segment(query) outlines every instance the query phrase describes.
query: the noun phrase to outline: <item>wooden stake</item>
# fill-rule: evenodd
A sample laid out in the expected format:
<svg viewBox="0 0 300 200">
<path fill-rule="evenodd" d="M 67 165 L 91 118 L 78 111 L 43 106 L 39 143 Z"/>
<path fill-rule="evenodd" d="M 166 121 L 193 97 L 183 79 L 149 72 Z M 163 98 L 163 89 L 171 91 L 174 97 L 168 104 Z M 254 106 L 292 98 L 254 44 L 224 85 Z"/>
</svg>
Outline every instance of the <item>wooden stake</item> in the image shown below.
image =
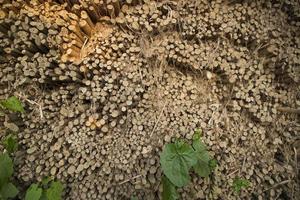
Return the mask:
<svg viewBox="0 0 300 200">
<path fill-rule="evenodd" d="M 90 37 L 92 34 L 92 30 L 93 30 L 91 26 L 89 25 L 87 21 L 83 20 L 80 20 L 79 24 L 80 26 L 86 34 Z"/>
<path fill-rule="evenodd" d="M 114 6 L 110 4 L 111 5 L 107 5 L 107 9 L 110 17 L 112 18 L 110 19 L 115 19 L 116 15 L 115 14 Z"/>
</svg>

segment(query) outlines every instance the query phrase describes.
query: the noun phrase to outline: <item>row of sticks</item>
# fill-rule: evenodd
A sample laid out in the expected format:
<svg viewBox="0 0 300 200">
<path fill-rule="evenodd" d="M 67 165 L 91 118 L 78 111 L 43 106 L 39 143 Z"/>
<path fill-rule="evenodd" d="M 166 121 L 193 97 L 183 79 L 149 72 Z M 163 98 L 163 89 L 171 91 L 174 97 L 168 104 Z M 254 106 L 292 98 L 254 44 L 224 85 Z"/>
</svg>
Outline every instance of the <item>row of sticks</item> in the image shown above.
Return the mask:
<svg viewBox="0 0 300 200">
<path fill-rule="evenodd" d="M 124 1 L 118 0 L 102 0 L 104 1 L 96 0 L 91 1 L 83 0 L 75 1 L 67 0 L 60 0 L 60 3 L 68 3 L 68 5 L 73 5 L 70 7 L 70 11 L 81 17 L 78 19 L 74 19 L 72 24 L 68 26 L 69 30 L 74 33 L 72 36 L 72 45 L 70 48 L 70 44 L 68 44 L 69 48 L 64 52 L 66 52 L 62 59 L 65 60 L 69 60 L 72 62 L 77 61 L 81 56 L 81 50 L 85 43 L 87 38 L 90 38 L 93 33 L 95 27 L 95 23 L 101 21 L 109 21 L 114 23 L 116 22 L 122 24 L 122 16 L 129 10 L 129 6 L 133 6 L 142 3 L 146 3 L 148 0 L 128 0 Z"/>
<path fill-rule="evenodd" d="M 81 11 L 86 11 L 93 22 L 98 22 L 101 17 L 108 16 L 113 19 L 117 17 L 120 13 L 121 12 L 121 8 L 124 7 L 123 9 L 128 9 L 128 6 L 134 6 L 140 4 L 149 2 L 149 0 L 53 0 L 58 3 L 66 5 L 68 10 L 78 15 L 80 15 Z M 47 0 L 39 0 L 40 4 L 41 3 L 47 2 Z"/>
<path fill-rule="evenodd" d="M 122 23 L 121 17 L 117 17 L 125 15 L 122 13 L 126 13 L 129 8 L 129 6 L 133 6 L 142 3 L 146 3 L 150 0 L 55 0 L 51 1 L 47 0 L 39 0 L 35 3 L 29 0 L 25 0 L 25 6 L 31 7 L 37 11 L 35 12 L 41 12 L 38 10 L 39 4 L 56 5 L 62 8 L 65 8 L 64 13 L 59 15 L 61 16 L 50 16 L 48 17 L 60 18 L 62 23 L 62 27 L 65 27 L 64 34 L 65 42 L 62 46 L 63 50 L 66 53 L 62 59 L 66 61 L 67 60 L 73 61 L 80 57 L 82 48 L 87 39 L 90 38 L 93 33 L 96 23 L 100 21 L 110 21 L 119 23 L 120 22 Z M 18 10 L 24 6 L 24 1 L 20 0 L 0 0 L 0 19 L 3 19 L 7 17 L 11 11 L 18 14 Z"/>
<path fill-rule="evenodd" d="M 47 2 L 51 2 L 54 4 L 60 4 L 66 6 L 67 10 L 80 16 L 81 11 L 86 11 L 86 12 L 94 23 L 99 21 L 102 17 L 107 16 L 113 19 L 117 17 L 120 13 L 122 9 L 124 10 L 128 10 L 128 7 L 150 2 L 150 0 L 37 0 L 41 4 Z M 0 16 L 9 13 L 9 11 L 18 12 L 18 9 L 24 5 L 24 0 L 0 0 L 0 6 L 1 4 L 0 12 Z M 25 0 L 25 4 L 30 5 L 36 5 L 36 2 L 29 0 Z"/>
<path fill-rule="evenodd" d="M 124 5 L 125 9 L 130 5 L 140 2 L 137 0 L 128 0 L 124 3 L 119 0 L 106 0 L 102 1 L 98 0 L 89 1 L 85 0 L 57 0 L 57 2 L 51 1 L 54 5 L 58 3 L 64 5 L 67 9 L 69 11 L 76 14 L 77 16 L 81 16 L 82 11 L 85 11 L 90 19 L 95 23 L 99 21 L 101 17 L 108 16 L 113 19 L 117 17 L 121 11 L 121 9 Z M 11 11 L 18 14 L 18 11 L 23 5 L 20 0 L 13 1 L 9 0 L 0 0 L 0 19 L 4 19 L 8 14 Z M 41 3 L 50 2 L 47 0 L 37 0 Z M 31 3 L 30 0 L 25 0 L 26 3 L 29 7 Z M 37 5 L 35 2 L 33 5 Z"/>
</svg>

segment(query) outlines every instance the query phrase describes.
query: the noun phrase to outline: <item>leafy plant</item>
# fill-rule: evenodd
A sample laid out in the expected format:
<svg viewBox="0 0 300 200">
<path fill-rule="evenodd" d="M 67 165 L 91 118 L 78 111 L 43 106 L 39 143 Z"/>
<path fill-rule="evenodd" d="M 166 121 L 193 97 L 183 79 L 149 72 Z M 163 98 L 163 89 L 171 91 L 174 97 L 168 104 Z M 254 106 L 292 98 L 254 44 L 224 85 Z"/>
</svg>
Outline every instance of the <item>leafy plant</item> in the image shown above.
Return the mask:
<svg viewBox="0 0 300 200">
<path fill-rule="evenodd" d="M 9 153 L 12 153 L 16 151 L 18 146 L 16 138 L 11 134 L 10 133 L 2 142 L 2 143 L 7 152 L 1 153 L 0 156 L 0 199 L 3 200 L 10 199 L 16 197 L 19 192 L 19 191 L 15 185 L 11 182 L 11 178 L 13 174 L 13 162 L 10 156 L 9 157 Z M 21 102 L 15 97 L 13 96 L 5 100 L 1 100 L 0 103 L 0 115 L 2 116 L 4 115 L 4 111 L 7 110 L 15 112 L 24 112 L 24 107 L 23 109 Z"/>
<path fill-rule="evenodd" d="M 17 140 L 16 138 L 13 134 L 9 134 L 3 141 L 3 145 L 8 152 L 11 153 L 15 152 L 17 150 L 18 146 Z"/>
<path fill-rule="evenodd" d="M 217 164 L 218 164 L 216 159 L 211 159 L 209 162 L 209 166 L 212 172 L 213 171 L 214 171 L 217 166 Z"/>
<path fill-rule="evenodd" d="M 3 200 L 1 199 L 5 200 L 10 198 L 14 198 L 19 192 L 18 190 L 10 180 L 12 175 L 13 175 L 13 162 L 11 158 L 9 157 L 8 153 L 1 153 L 0 156 L 0 199 Z"/>
<path fill-rule="evenodd" d="M 217 161 L 211 158 L 204 143 L 201 140 L 201 131 L 196 129 L 193 139 L 192 145 L 189 144 L 181 140 L 179 140 L 174 143 L 170 143 L 165 145 L 161 154 L 160 155 L 160 161 L 164 176 L 162 180 L 163 186 L 163 191 L 162 195 L 164 200 L 174 200 L 178 198 L 176 187 L 182 187 L 188 184 L 190 180 L 190 170 L 193 169 L 199 176 L 204 177 L 208 177 L 217 165 Z"/>
<path fill-rule="evenodd" d="M 179 196 L 176 189 L 175 185 L 171 183 L 169 179 L 167 177 L 163 176 L 162 180 L 163 186 L 162 199 L 165 200 L 175 200 L 179 198 Z"/>
<path fill-rule="evenodd" d="M 38 200 L 40 199 L 42 195 L 42 190 L 43 192 L 42 188 L 39 187 L 38 184 L 33 184 L 27 189 L 25 197 L 25 200 Z"/>
<path fill-rule="evenodd" d="M 13 134 L 9 134 L 2 142 L 7 152 L 0 154 L 0 200 L 4 200 L 16 197 L 19 192 L 17 188 L 10 181 L 11 177 L 13 174 L 13 162 L 8 153 L 12 153 L 16 151 L 18 147 L 17 139 Z M 41 185 L 34 183 L 26 190 L 25 200 L 62 200 L 63 186 L 59 181 L 54 181 L 48 177 L 45 177 L 42 181 Z M 24 107 L 23 109 L 22 103 L 15 97 L 13 96 L 5 100 L 0 101 L 0 111 L 4 111 L 7 110 L 15 112 L 24 112 Z M 5 113 L 1 112 L 0 115 Z"/>
<path fill-rule="evenodd" d="M 233 182 L 233 188 L 235 192 L 240 193 L 240 191 L 244 188 L 246 188 L 250 186 L 250 182 L 247 180 L 242 178 L 236 177 Z"/>
<path fill-rule="evenodd" d="M 0 101 L 0 106 L 2 109 L 6 109 L 10 111 L 17 112 L 22 112 L 20 113 L 24 112 L 24 109 L 21 102 L 17 97 L 13 96 L 5 100 Z"/>
<path fill-rule="evenodd" d="M 196 165 L 193 166 L 194 170 L 199 176 L 204 177 L 208 177 L 211 171 L 211 167 L 210 167 L 209 163 L 211 159 L 209 154 L 204 143 L 200 140 L 200 133 L 196 133 L 193 138 L 193 142 L 192 145 L 196 153 L 197 157 L 197 161 Z"/>
<path fill-rule="evenodd" d="M 165 146 L 163 151 L 160 156 L 161 161 L 161 165 L 164 173 L 167 177 L 175 186 L 180 187 L 184 186 L 188 183 L 190 179 L 189 172 L 190 168 L 196 164 L 197 163 L 197 159 L 196 154 L 192 147 L 188 144 L 182 141 L 176 141 L 175 143 L 167 144 Z"/>
<path fill-rule="evenodd" d="M 62 183 L 58 181 L 54 181 L 49 178 L 45 178 L 40 185 L 35 183 L 34 183 L 30 186 L 26 192 L 25 199 L 26 200 L 60 200 L 62 199 L 63 187 Z"/>
<path fill-rule="evenodd" d="M 48 200 L 61 200 L 62 198 L 63 186 L 61 182 L 57 181 L 52 181 L 50 186 L 47 190 L 46 188 L 46 196 Z"/>
<path fill-rule="evenodd" d="M 138 200 L 137 197 L 133 196 L 129 199 L 132 200 Z"/>
</svg>

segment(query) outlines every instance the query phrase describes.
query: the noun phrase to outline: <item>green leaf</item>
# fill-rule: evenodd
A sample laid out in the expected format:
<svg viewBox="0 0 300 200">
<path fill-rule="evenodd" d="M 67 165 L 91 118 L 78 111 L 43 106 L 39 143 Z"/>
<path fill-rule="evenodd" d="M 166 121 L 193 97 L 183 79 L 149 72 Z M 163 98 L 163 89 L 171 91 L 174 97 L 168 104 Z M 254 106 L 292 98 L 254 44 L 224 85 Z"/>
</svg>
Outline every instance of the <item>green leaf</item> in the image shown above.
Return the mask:
<svg viewBox="0 0 300 200">
<path fill-rule="evenodd" d="M 175 185 L 173 185 L 167 177 L 163 176 L 162 180 L 163 184 L 162 200 L 175 200 L 179 198 L 179 196 L 176 189 Z"/>
<path fill-rule="evenodd" d="M 211 159 L 209 162 L 209 166 L 211 170 L 212 171 L 216 169 L 214 168 L 216 168 L 218 163 L 216 159 Z"/>
<path fill-rule="evenodd" d="M 38 184 L 31 184 L 31 186 L 27 189 L 26 193 L 25 200 L 39 200 L 42 194 L 42 190 L 43 189 L 39 188 Z"/>
<path fill-rule="evenodd" d="M 50 189 L 49 187 L 46 191 L 46 195 L 48 199 L 49 200 L 61 200 L 62 198 L 63 187 L 62 183 L 61 183 L 58 181 L 53 181 L 51 184 Z"/>
<path fill-rule="evenodd" d="M 167 177 L 175 186 L 180 187 L 187 185 L 190 179 L 189 172 L 190 168 L 197 163 L 197 158 L 195 153 L 191 145 L 187 144 L 186 143 L 181 141 L 177 141 L 177 142 L 165 145 L 163 150 L 161 154 L 160 155 L 160 160 L 163 172 Z"/>
<path fill-rule="evenodd" d="M 201 138 L 202 134 L 202 130 L 200 129 L 196 129 L 193 136 L 193 140 L 199 140 Z"/>
<path fill-rule="evenodd" d="M 193 138 L 193 142 L 192 145 L 196 152 L 201 152 L 206 151 L 206 146 L 201 140 L 200 135 L 199 138 L 196 134 L 196 137 L 194 134 Z"/>
<path fill-rule="evenodd" d="M 193 167 L 195 172 L 201 177 L 208 177 L 210 175 L 211 171 L 211 170 L 208 163 L 200 159 L 201 160 L 198 160 L 197 164 Z"/>
<path fill-rule="evenodd" d="M 0 193 L 0 197 L 1 195 L 3 199 L 13 198 L 17 196 L 16 195 L 20 192 L 19 191 L 12 183 L 8 183 L 4 184 L 1 188 Z"/>
<path fill-rule="evenodd" d="M 132 200 L 138 200 L 137 197 L 133 196 L 129 199 Z"/>
<path fill-rule="evenodd" d="M 242 188 L 246 188 L 250 186 L 250 182 L 248 180 L 236 177 L 233 182 L 233 188 L 235 192 L 239 193 L 242 189 Z"/>
<path fill-rule="evenodd" d="M 52 179 L 51 177 L 45 177 L 43 178 L 41 183 L 43 187 L 47 187 L 48 183 L 53 180 Z"/>
<path fill-rule="evenodd" d="M 6 100 L 1 101 L 0 104 L 5 108 L 11 111 L 16 112 L 24 112 L 24 109 L 21 102 L 14 96 L 11 97 Z"/>
<path fill-rule="evenodd" d="M 194 167 L 193 165 L 194 170 L 199 176 L 204 177 L 208 177 L 211 172 L 210 161 L 211 159 L 209 154 L 206 148 L 206 146 L 200 139 L 200 138 L 199 134 L 195 134 L 193 138 L 193 143 L 192 145 L 196 152 L 197 156 L 197 163 Z"/>
<path fill-rule="evenodd" d="M 12 176 L 13 172 L 13 162 L 12 160 L 7 153 L 1 153 L 0 156 L 0 187 L 2 186 L 10 180 L 8 179 Z"/>
<path fill-rule="evenodd" d="M 15 152 L 16 151 L 18 147 L 18 143 L 17 142 L 16 137 L 11 134 L 7 136 L 3 141 L 3 145 L 8 152 L 11 153 Z"/>
<path fill-rule="evenodd" d="M 46 195 L 46 190 L 44 190 L 43 189 L 42 194 L 40 198 L 40 200 L 48 200 L 47 196 Z"/>
</svg>

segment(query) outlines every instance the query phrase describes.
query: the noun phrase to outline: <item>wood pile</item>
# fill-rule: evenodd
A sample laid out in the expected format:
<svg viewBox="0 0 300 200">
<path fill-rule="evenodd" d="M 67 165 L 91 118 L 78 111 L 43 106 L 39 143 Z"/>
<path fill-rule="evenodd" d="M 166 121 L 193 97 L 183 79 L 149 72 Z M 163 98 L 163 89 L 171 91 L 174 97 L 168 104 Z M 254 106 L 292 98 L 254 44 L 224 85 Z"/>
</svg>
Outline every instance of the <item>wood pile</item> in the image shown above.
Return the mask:
<svg viewBox="0 0 300 200">
<path fill-rule="evenodd" d="M 22 116 L 18 138 L 21 148 L 16 154 L 15 178 L 26 186 L 49 175 L 61 180 L 66 186 L 65 199 L 129 199 L 134 196 L 149 200 L 161 198 L 161 172 L 159 154 L 165 144 L 180 138 L 191 140 L 197 127 L 203 130 L 203 140 L 218 163 L 212 179 L 203 179 L 192 175 L 192 183 L 179 191 L 181 199 L 261 199 L 296 198 L 297 170 L 295 143 L 299 131 L 300 27 L 299 0 L 274 1 L 270 3 L 263 1 L 195 0 L 191 1 L 107 0 L 58 0 L 54 1 L 32 0 L 0 0 L 0 100 L 15 94 L 24 103 L 26 111 Z M 231 190 L 235 176 L 243 177 L 251 182 L 251 186 L 238 195 Z"/>
</svg>

